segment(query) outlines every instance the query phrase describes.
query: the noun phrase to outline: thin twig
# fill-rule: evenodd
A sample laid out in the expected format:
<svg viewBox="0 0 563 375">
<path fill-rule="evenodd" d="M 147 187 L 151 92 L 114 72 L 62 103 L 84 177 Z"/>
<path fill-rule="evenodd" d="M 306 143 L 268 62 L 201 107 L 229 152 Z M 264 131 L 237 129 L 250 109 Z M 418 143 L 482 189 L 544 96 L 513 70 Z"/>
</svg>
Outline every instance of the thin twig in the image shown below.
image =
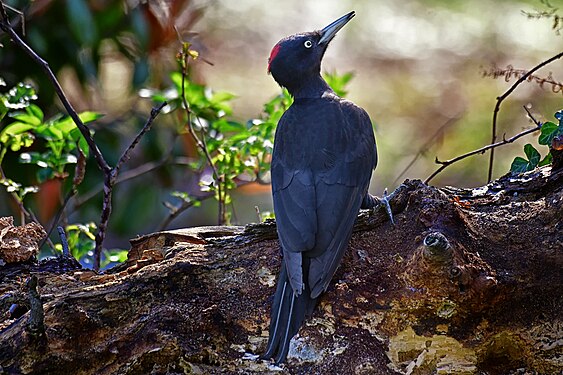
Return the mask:
<svg viewBox="0 0 563 375">
<path fill-rule="evenodd" d="M 542 124 L 538 122 L 532 117 L 536 126 L 536 127 L 525 130 L 517 134 L 512 137 L 493 144 L 490 144 L 481 148 L 467 153 L 446 161 L 441 161 L 436 158 L 435 163 L 442 165 L 426 179 L 423 183 L 427 183 L 431 180 L 438 174 L 450 165 L 456 162 L 471 156 L 478 154 L 482 154 L 486 151 L 506 144 L 511 143 L 520 138 L 528 134 L 541 130 Z"/>
<path fill-rule="evenodd" d="M 144 126 L 119 159 L 115 167 L 110 172 L 105 174 L 104 179 L 104 186 L 103 190 L 104 194 L 102 206 L 102 211 L 97 233 L 95 237 L 96 241 L 93 266 L 95 270 L 99 270 L 101 262 L 101 255 L 103 248 L 103 244 L 105 237 L 108 224 L 112 209 L 112 199 L 113 187 L 118 178 L 119 169 L 128 158 L 130 153 L 139 142 L 140 138 L 148 131 L 149 131 L 155 119 L 167 103 L 163 102 L 158 106 L 152 108 L 151 113 Z"/>
<path fill-rule="evenodd" d="M 222 195 L 222 180 L 218 173 L 212 158 L 205 142 L 205 138 L 203 136 L 203 141 L 198 136 L 193 127 L 191 120 L 191 110 L 188 102 L 185 96 L 185 81 L 188 73 L 187 72 L 189 60 L 189 55 L 185 53 L 182 68 L 181 95 L 182 100 L 187 116 L 187 125 L 190 135 L 192 136 L 198 147 L 203 153 L 212 171 L 214 180 L 217 184 L 218 199 L 219 203 L 218 222 L 219 225 L 224 224 L 225 220 L 225 214 L 224 203 Z M 200 125 L 203 132 L 203 126 Z"/>
<path fill-rule="evenodd" d="M 535 118 L 525 104 L 523 107 L 524 109 L 527 113 L 531 120 L 535 123 L 538 128 L 541 128 L 542 124 L 542 123 L 535 119 Z"/>
<path fill-rule="evenodd" d="M 145 125 L 128 147 L 123 153 L 119 159 L 114 169 L 114 174 L 117 176 L 121 167 L 125 162 L 129 160 L 131 151 L 135 148 L 140 141 L 144 134 L 149 131 L 154 120 L 165 106 L 167 105 L 167 102 L 163 102 L 157 107 L 151 109 L 151 114 L 148 120 Z"/>
<path fill-rule="evenodd" d="M 165 230 L 170 224 L 174 220 L 181 214 L 188 209 L 192 207 L 197 203 L 208 199 L 213 197 L 214 193 L 210 192 L 205 195 L 200 196 L 195 199 L 189 201 L 183 200 L 180 206 L 174 207 L 169 206 L 171 205 L 164 205 L 171 210 L 169 214 L 161 223 L 158 228 L 159 231 Z"/>
<path fill-rule="evenodd" d="M 39 248 L 42 248 L 44 244 L 48 241 L 50 241 L 50 236 L 54 229 L 58 224 L 60 219 L 69 200 L 76 194 L 76 190 L 72 189 L 69 193 L 68 192 L 62 204 L 54 218 L 48 231 L 47 230 L 47 235 L 42 241 L 39 246 Z"/>
<path fill-rule="evenodd" d="M 495 144 L 497 137 L 496 133 L 497 131 L 497 122 L 498 114 L 500 107 L 502 103 L 516 88 L 519 85 L 524 81 L 532 74 L 536 71 L 554 61 L 559 59 L 563 56 L 563 52 L 561 52 L 556 55 L 540 63 L 523 75 L 506 91 L 501 96 L 497 97 L 497 101 L 494 110 L 493 114 L 492 131 L 491 144 Z M 492 148 L 489 159 L 488 179 L 487 181 L 488 183 L 492 180 L 492 176 L 494 157 L 494 148 Z"/>
</svg>

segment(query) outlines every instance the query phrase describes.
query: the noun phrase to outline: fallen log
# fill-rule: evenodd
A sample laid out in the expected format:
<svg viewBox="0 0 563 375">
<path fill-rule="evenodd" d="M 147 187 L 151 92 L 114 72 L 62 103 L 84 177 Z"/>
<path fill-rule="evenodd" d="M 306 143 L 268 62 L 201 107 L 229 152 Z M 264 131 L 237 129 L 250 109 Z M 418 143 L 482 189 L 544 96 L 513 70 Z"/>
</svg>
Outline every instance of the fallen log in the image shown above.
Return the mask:
<svg viewBox="0 0 563 375">
<path fill-rule="evenodd" d="M 263 351 L 267 340 L 270 304 L 280 263 L 280 254 L 274 221 L 242 227 L 201 227 L 154 233 L 133 239 L 128 261 L 100 275 L 81 268 L 64 257 L 41 262 L 8 263 L 0 267 L 0 374 L 161 374 L 170 373 L 231 374 L 264 373 L 322 374 L 556 374 L 563 370 L 563 274 L 563 170 L 545 167 L 517 176 L 507 175 L 483 187 L 473 189 L 435 188 L 416 181 L 406 181 L 390 199 L 396 225 L 391 225 L 383 209 L 360 212 L 347 254 L 316 311 L 292 342 L 288 361 L 281 369 L 247 355 Z M 44 317 L 33 306 L 32 288 L 26 284 L 31 275 L 37 278 Z M 43 319 L 43 333 L 30 328 L 38 325 L 38 319 Z"/>
</svg>

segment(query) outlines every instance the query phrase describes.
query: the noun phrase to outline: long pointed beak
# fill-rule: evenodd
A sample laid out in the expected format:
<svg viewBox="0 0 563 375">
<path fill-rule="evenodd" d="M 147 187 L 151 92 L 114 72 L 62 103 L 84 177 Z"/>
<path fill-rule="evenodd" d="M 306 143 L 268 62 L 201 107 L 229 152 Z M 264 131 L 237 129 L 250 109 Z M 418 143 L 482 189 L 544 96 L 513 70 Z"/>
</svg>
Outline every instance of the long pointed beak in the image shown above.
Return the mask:
<svg viewBox="0 0 563 375">
<path fill-rule="evenodd" d="M 341 17 L 327 26 L 321 30 L 321 39 L 319 40 L 319 44 L 327 44 L 331 41 L 338 31 L 346 25 L 355 15 L 355 11 L 352 11 L 347 14 Z"/>
</svg>

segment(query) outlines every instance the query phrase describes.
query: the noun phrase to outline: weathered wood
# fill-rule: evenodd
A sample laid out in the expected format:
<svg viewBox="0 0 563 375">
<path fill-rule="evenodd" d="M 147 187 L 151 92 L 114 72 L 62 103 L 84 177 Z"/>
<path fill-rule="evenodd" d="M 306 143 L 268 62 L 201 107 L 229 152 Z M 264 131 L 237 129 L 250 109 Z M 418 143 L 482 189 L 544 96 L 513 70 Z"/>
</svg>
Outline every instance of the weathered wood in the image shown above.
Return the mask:
<svg viewBox="0 0 563 375">
<path fill-rule="evenodd" d="M 516 177 L 507 176 L 478 189 L 433 188 L 416 181 L 407 181 L 391 199 L 396 225 L 392 226 L 383 210 L 361 212 L 347 255 L 315 312 L 292 343 L 289 360 L 282 370 L 290 374 L 459 374 L 560 373 L 563 368 L 562 276 L 563 254 L 563 172 L 544 167 Z M 243 353 L 260 353 L 266 344 L 270 305 L 280 261 L 274 221 L 243 227 L 207 227 L 157 233 L 133 239 L 129 261 L 100 276 L 89 270 L 50 269 L 44 272 L 39 264 L 0 266 L 0 365 L 6 374 L 33 373 L 50 374 L 279 373 L 265 362 L 243 359 Z M 24 283 L 30 274 L 37 276 L 44 309 L 45 340 L 39 339 L 28 331 L 28 291 Z"/>
</svg>

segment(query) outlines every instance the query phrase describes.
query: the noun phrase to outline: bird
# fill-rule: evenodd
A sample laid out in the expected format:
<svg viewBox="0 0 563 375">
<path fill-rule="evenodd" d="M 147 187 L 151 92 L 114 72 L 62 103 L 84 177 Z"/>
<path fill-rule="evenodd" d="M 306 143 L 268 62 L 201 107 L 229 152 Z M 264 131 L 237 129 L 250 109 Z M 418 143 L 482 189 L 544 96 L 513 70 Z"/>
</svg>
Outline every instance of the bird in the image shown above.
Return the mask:
<svg viewBox="0 0 563 375">
<path fill-rule="evenodd" d="M 298 332 L 306 317 L 312 314 L 319 296 L 327 289 L 348 245 L 355 220 L 361 208 L 374 208 L 380 200 L 368 193 L 370 180 L 377 163 L 377 153 L 374 132 L 370 118 L 366 111 L 353 103 L 336 95 L 321 75 L 321 62 L 329 44 L 340 30 L 356 15 L 351 11 L 320 30 L 295 34 L 282 39 L 272 48 L 268 61 L 268 72 L 280 86 L 286 88 L 293 98 L 293 103 L 283 114 L 277 125 L 271 162 L 271 181 L 275 216 L 282 255 L 282 262 L 270 314 L 269 338 L 265 351 L 260 357 L 264 360 L 273 360 L 278 365 L 286 361 L 291 340 Z"/>
</svg>

